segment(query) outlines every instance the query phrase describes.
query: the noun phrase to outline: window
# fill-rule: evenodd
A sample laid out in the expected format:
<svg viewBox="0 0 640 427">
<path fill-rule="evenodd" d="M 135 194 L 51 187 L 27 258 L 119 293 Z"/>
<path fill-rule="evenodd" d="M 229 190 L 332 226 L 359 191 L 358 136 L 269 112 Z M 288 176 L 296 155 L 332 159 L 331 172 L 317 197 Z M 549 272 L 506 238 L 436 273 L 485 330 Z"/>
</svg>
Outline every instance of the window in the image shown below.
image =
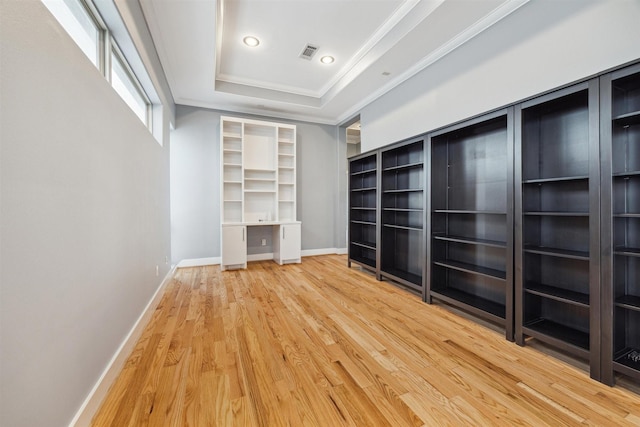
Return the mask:
<svg viewBox="0 0 640 427">
<path fill-rule="evenodd" d="M 150 104 L 140 85 L 132 72 L 120 53 L 114 48 L 111 52 L 111 68 L 110 73 L 112 86 L 125 102 L 145 125 L 150 126 L 150 118 L 149 114 Z"/>
<path fill-rule="evenodd" d="M 100 54 L 102 29 L 96 23 L 93 17 L 82 2 L 79 0 L 42 0 L 45 5 L 68 33 L 80 48 L 99 70 L 101 66 Z"/>
<path fill-rule="evenodd" d="M 41 0 L 84 53 L 109 81 L 113 88 L 143 123 L 153 133 L 151 118 L 152 104 L 139 80 L 113 38 L 110 27 L 120 30 L 122 23 L 113 19 L 115 7 L 111 7 L 109 2 L 94 4 L 92 0 Z M 118 42 L 130 43 L 130 40 L 121 40 L 122 36 Z M 140 66 L 136 70 L 146 73 Z M 107 19 L 102 20 L 101 12 Z M 99 13 L 97 6 L 103 7 Z M 155 93 L 152 87 L 151 92 Z"/>
</svg>

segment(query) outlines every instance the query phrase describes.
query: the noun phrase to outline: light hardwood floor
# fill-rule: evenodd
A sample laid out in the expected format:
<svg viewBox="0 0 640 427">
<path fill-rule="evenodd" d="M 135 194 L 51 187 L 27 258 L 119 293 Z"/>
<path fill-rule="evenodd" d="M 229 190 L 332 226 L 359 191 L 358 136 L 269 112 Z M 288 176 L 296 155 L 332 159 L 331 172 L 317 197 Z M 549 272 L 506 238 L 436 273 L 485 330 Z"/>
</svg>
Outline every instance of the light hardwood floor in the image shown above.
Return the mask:
<svg viewBox="0 0 640 427">
<path fill-rule="evenodd" d="M 586 372 L 530 347 L 520 347 L 503 339 L 503 333 L 477 324 L 436 305 L 427 305 L 415 296 L 353 268 L 347 269 L 345 256 L 306 257 L 301 264 L 281 267 L 270 261 L 250 263 L 247 270 L 221 272 L 218 266 L 179 269 L 141 338 L 94 419 L 94 426 L 346 426 L 437 426 L 529 425 L 533 426 L 592 425 L 610 426 L 640 425 L 640 396 L 622 387 L 611 388 L 591 380 Z"/>
</svg>

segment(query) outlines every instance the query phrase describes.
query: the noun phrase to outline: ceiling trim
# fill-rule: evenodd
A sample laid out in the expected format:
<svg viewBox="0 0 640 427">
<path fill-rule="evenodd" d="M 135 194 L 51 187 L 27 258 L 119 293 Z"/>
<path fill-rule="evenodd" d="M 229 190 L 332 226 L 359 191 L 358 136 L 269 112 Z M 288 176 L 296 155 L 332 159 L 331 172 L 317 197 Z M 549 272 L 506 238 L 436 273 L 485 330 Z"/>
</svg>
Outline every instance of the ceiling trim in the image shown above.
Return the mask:
<svg viewBox="0 0 640 427">
<path fill-rule="evenodd" d="M 281 92 L 309 97 L 320 100 L 320 96 L 317 91 L 300 89 L 285 85 L 272 84 L 266 85 L 259 81 L 247 78 L 235 77 L 220 73 L 216 75 L 216 81 L 220 81 L 236 85 L 250 86 L 251 87 L 272 91 Z"/>
<path fill-rule="evenodd" d="M 373 63 L 381 54 L 381 53 L 373 60 L 366 57 L 375 55 L 368 55 L 374 51 L 385 38 L 389 38 L 390 33 L 398 28 L 407 15 L 420 3 L 420 0 L 411 0 L 403 3 L 394 12 L 375 32 L 372 36 L 341 69 L 328 83 L 319 90 L 316 96 L 321 97 L 326 96 L 327 92 L 336 85 L 340 81 L 347 80 L 345 86 L 352 82 L 360 72 L 358 72 L 351 77 L 349 73 L 357 68 L 363 70 Z M 423 19 L 440 5 L 445 0 L 436 0 L 430 11 L 420 19 Z M 403 36 L 411 30 L 415 25 L 410 28 L 405 29 Z M 401 37 L 393 41 L 392 45 L 396 44 Z M 366 64 L 361 63 L 366 59 Z M 388 51 L 388 48 L 383 51 Z"/>
<path fill-rule="evenodd" d="M 437 49 L 410 68 L 356 104 L 337 118 L 336 123 L 339 123 L 357 114 L 366 106 L 389 91 L 428 67 L 487 29 L 494 25 L 530 1 L 531 0 L 513 0 L 502 4 L 490 13 Z"/>
<path fill-rule="evenodd" d="M 247 85 L 243 85 L 219 80 L 217 83 L 217 91 L 235 95 L 245 96 L 253 98 L 279 102 L 294 105 L 298 105 L 317 108 L 321 108 L 321 101 L 319 98 L 296 94 L 289 92 L 273 90 Z"/>
<path fill-rule="evenodd" d="M 265 106 L 249 107 L 244 107 L 235 106 L 231 111 L 228 104 L 223 102 L 219 103 L 206 102 L 184 98 L 180 98 L 176 100 L 176 104 L 180 105 L 203 108 L 211 109 L 228 112 L 231 114 L 248 114 L 266 117 L 278 118 L 292 120 L 302 122 L 306 122 L 330 125 L 336 125 L 338 124 L 334 119 L 321 118 L 317 116 L 311 116 L 307 114 L 294 114 L 275 108 Z"/>
<path fill-rule="evenodd" d="M 328 102 L 336 96 L 347 86 L 351 83 L 365 70 L 379 59 L 399 42 L 417 26 L 436 10 L 445 0 L 433 0 L 428 2 L 424 2 L 416 1 L 416 4 L 411 5 L 411 14 L 404 14 L 402 18 L 394 22 L 395 27 L 393 32 L 387 31 L 384 36 L 377 40 L 375 44 L 359 57 L 358 61 L 354 61 L 349 70 L 338 79 L 330 82 L 322 91 L 323 105 Z"/>
</svg>

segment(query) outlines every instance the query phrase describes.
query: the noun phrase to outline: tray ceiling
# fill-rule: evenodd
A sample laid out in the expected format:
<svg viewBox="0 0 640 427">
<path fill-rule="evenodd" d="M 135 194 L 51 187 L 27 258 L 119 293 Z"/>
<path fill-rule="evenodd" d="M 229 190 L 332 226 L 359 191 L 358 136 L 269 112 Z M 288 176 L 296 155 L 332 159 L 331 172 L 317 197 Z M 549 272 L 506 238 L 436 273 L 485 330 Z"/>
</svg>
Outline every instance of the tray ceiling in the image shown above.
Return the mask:
<svg viewBox="0 0 640 427">
<path fill-rule="evenodd" d="M 527 0 L 192 0 L 140 0 L 141 5 L 176 103 L 180 104 L 324 123 L 336 124 L 352 118 L 364 106 L 525 4 Z M 299 58 L 307 43 L 319 48 L 311 60 Z M 252 48 L 243 44 L 243 38 L 250 35 L 259 38 L 260 45 Z M 328 54 L 336 59 L 332 64 L 322 64 L 319 59 Z"/>
</svg>

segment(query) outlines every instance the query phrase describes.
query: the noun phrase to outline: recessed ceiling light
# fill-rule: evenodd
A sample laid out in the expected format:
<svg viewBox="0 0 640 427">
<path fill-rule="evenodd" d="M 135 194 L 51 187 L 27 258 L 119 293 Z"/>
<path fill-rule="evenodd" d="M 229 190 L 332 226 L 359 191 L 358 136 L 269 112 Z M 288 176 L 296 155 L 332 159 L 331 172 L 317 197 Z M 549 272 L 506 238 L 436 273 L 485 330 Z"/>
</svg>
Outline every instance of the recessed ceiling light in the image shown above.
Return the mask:
<svg viewBox="0 0 640 427">
<path fill-rule="evenodd" d="M 335 59 L 331 56 L 324 56 L 319 60 L 324 64 L 329 64 L 333 63 Z"/>
<path fill-rule="evenodd" d="M 259 45 L 260 43 L 259 39 L 253 36 L 247 36 L 243 38 L 243 40 L 244 44 L 250 47 L 255 47 Z"/>
</svg>

